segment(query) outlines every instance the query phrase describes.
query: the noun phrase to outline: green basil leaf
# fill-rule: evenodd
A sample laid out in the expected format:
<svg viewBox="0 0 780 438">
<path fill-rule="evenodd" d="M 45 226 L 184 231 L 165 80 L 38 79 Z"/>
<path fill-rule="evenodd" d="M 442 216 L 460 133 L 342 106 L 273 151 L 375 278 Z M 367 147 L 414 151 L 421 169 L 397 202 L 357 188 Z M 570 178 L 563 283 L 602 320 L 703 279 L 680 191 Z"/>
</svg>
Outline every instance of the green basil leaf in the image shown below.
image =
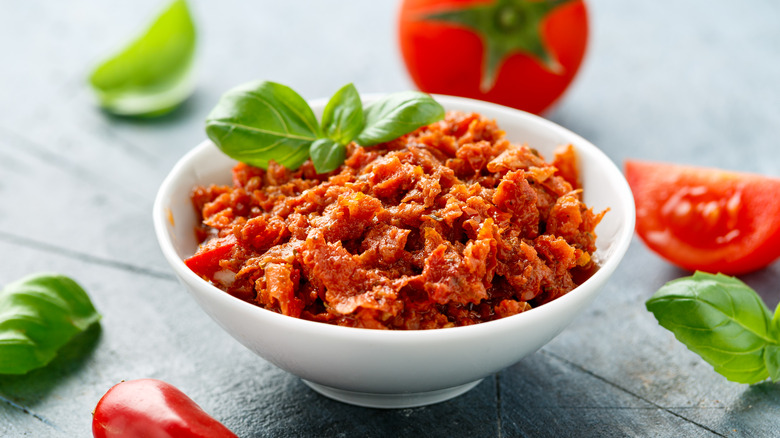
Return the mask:
<svg viewBox="0 0 780 438">
<path fill-rule="evenodd" d="M 312 143 L 310 150 L 311 159 L 317 173 L 321 174 L 333 171 L 339 167 L 344 162 L 346 154 L 346 146 L 330 139 L 319 139 Z"/>
<path fill-rule="evenodd" d="M 353 84 L 348 84 L 337 91 L 327 104 L 324 109 L 322 117 L 322 129 L 325 136 L 337 142 L 345 145 L 349 143 L 362 131 L 364 124 L 364 118 L 362 104 L 359 94 Z"/>
<path fill-rule="evenodd" d="M 369 106 L 365 111 L 365 127 L 355 140 L 359 144 L 363 146 L 370 146 L 389 141 L 411 132 L 422 126 L 441 120 L 445 114 L 444 108 L 429 95 L 424 93 L 412 91 L 407 91 L 386 95 Z"/>
<path fill-rule="evenodd" d="M 660 325 L 673 332 L 676 338 L 714 367 L 715 371 L 732 381 L 743 383 L 757 383 L 769 377 L 776 378 L 778 374 L 777 365 L 780 361 L 777 355 L 778 341 L 772 335 L 771 314 L 759 296 L 753 290 L 738 279 L 720 274 L 714 275 L 697 271 L 693 276 L 671 281 L 658 290 L 646 303 L 647 309 L 653 313 Z"/>
<path fill-rule="evenodd" d="M 776 307 L 774 315 L 772 319 L 772 331 L 773 335 L 772 337 L 776 339 L 780 339 L 780 305 L 779 303 L 777 307 Z"/>
<path fill-rule="evenodd" d="M 145 33 L 121 51 L 96 68 L 89 79 L 103 109 L 116 114 L 124 115 L 156 116 L 167 112 L 176 107 L 190 95 L 194 87 L 194 81 L 191 73 L 196 43 L 196 33 L 192 18 L 185 0 L 175 0 L 157 18 Z"/>
<path fill-rule="evenodd" d="M 765 350 L 765 355 L 764 359 L 766 368 L 770 377 L 772 381 L 780 381 L 780 346 L 776 345 L 768 345 Z"/>
<path fill-rule="evenodd" d="M 23 374 L 46 365 L 55 357 L 58 350 L 66 344 L 75 336 L 99 321 L 100 317 L 85 291 L 73 280 L 65 276 L 54 274 L 38 274 L 7 285 L 0 293 L 0 374 Z"/>
<path fill-rule="evenodd" d="M 316 117 L 307 102 L 289 87 L 269 81 L 259 81 L 245 84 L 231 90 L 223 95 L 217 105 L 208 116 L 206 122 L 206 131 L 209 138 L 227 155 L 239 161 L 266 169 L 271 159 L 289 169 L 297 169 L 309 156 L 309 147 L 313 141 L 322 136 Z"/>
</svg>

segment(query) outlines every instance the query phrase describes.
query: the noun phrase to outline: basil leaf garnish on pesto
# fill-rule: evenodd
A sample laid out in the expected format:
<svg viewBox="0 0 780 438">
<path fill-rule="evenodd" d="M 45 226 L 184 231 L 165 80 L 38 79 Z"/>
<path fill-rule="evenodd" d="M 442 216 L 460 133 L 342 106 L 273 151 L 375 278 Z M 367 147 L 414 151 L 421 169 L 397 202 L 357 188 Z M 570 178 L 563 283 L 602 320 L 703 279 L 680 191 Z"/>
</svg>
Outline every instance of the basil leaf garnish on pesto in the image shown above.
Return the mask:
<svg viewBox="0 0 780 438">
<path fill-rule="evenodd" d="M 313 164 L 318 174 L 328 173 L 338 168 L 344 162 L 346 154 L 346 146 L 330 139 L 319 139 L 313 142 L 310 149 L 310 153 Z"/>
<path fill-rule="evenodd" d="M 0 292 L 0 374 L 23 374 L 46 365 L 56 356 L 57 351 L 77 335 L 85 331 L 91 326 L 99 321 L 100 317 L 87 294 L 73 279 L 57 274 L 37 274 L 7 285 Z"/>
<path fill-rule="evenodd" d="M 120 115 L 149 117 L 164 114 L 175 108 L 190 95 L 194 87 L 194 81 L 191 73 L 196 47 L 196 30 L 187 3 L 183 0 L 175 0 L 160 14 L 144 33 L 123 49 L 99 65 L 90 76 L 89 81 L 98 98 L 100 104 L 105 110 Z"/>
<path fill-rule="evenodd" d="M 335 93 L 324 108 L 322 119 L 322 126 L 323 134 L 328 138 L 345 145 L 352 141 L 363 129 L 364 125 L 364 117 L 362 103 L 358 92 L 353 84 L 348 84 Z"/>
<path fill-rule="evenodd" d="M 693 276 L 682 278 L 669 282 L 657 291 L 646 303 L 647 309 L 654 314 L 660 325 L 672 332 L 678 340 L 713 366 L 714 370 L 733 382 L 753 384 L 770 378 L 774 381 L 780 380 L 780 333 L 777 322 L 757 293 L 739 279 L 725 275 L 696 272 Z"/>
<path fill-rule="evenodd" d="M 227 155 L 239 161 L 267 169 L 270 159 L 290 169 L 297 169 L 309 156 L 309 148 L 312 142 L 322 136 L 317 119 L 307 102 L 298 94 L 287 86 L 267 81 L 259 81 L 245 84 L 237 87 L 224 94 L 206 119 L 206 132 L 209 138 Z"/>
<path fill-rule="evenodd" d="M 369 106 L 365 111 L 365 127 L 355 140 L 359 144 L 363 146 L 370 146 L 389 141 L 411 132 L 420 127 L 442 119 L 445 113 L 443 107 L 427 94 L 413 91 L 408 91 L 388 95 L 381 98 Z"/>
<path fill-rule="evenodd" d="M 351 83 L 337 91 L 324 108 L 320 124 L 308 103 L 297 93 L 285 85 L 267 81 L 255 81 L 237 87 L 224 94 L 206 120 L 206 134 L 218 148 L 233 159 L 258 167 L 268 168 L 271 160 L 291 170 L 297 169 L 310 157 L 317 173 L 326 173 L 336 169 L 345 161 L 347 145 L 354 141 L 363 146 L 371 146 L 397 138 L 443 118 L 445 112 L 443 107 L 427 94 L 418 92 L 404 92 L 387 95 L 365 110 L 358 92 Z"/>
</svg>

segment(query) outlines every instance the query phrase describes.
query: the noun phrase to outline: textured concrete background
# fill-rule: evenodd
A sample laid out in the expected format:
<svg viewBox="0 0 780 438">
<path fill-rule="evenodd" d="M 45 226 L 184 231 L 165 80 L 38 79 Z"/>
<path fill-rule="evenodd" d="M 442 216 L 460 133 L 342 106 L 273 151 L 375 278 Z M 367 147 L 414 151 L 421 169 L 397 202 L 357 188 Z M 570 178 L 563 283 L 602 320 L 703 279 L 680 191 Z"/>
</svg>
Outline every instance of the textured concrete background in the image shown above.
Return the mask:
<svg viewBox="0 0 780 438">
<path fill-rule="evenodd" d="M 0 6 L 0 285 L 37 271 L 61 271 L 82 283 L 103 315 L 102 326 L 73 343 L 51 366 L 20 377 L 0 376 L 0 436 L 63 437 L 90 436 L 91 410 L 105 391 L 120 380 L 147 377 L 163 379 L 178 386 L 240 436 L 431 436 L 780 436 L 780 386 L 767 383 L 751 386 L 729 383 L 681 345 L 644 310 L 644 302 L 662 283 L 685 274 L 665 263 L 635 240 L 622 265 L 596 303 L 548 346 L 453 401 L 422 408 L 388 411 L 352 407 L 318 396 L 292 376 L 259 359 L 227 336 L 194 304 L 166 266 L 154 239 L 149 211 L 158 185 L 177 159 L 204 138 L 203 119 L 224 91 L 244 81 L 263 78 L 288 84 L 307 98 L 327 97 L 348 81 L 364 93 L 411 89 L 395 41 L 396 1 L 191 1 L 199 27 L 198 86 L 195 95 L 175 112 L 161 119 L 138 121 L 110 117 L 95 108 L 85 79 L 94 64 L 142 26 L 161 4 L 155 0 L 128 2 L 87 0 L 2 2 Z M 780 157 L 776 151 L 780 132 L 780 3 L 773 1 L 657 1 L 589 0 L 593 40 L 580 76 L 549 118 L 591 140 L 618 163 L 630 157 L 698 164 L 780 175 Z M 744 277 L 772 307 L 780 300 L 780 264 Z"/>
</svg>

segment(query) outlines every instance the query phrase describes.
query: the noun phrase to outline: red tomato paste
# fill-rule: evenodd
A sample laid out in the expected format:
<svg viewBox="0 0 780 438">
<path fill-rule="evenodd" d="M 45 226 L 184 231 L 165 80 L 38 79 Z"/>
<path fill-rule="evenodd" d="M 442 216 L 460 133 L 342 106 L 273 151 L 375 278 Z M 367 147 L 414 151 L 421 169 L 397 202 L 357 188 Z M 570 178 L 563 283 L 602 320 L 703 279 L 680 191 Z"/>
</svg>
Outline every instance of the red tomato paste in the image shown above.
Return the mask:
<svg viewBox="0 0 780 438">
<path fill-rule="evenodd" d="M 195 187 L 191 198 L 203 221 L 197 232 L 202 243 L 197 253 L 186 261 L 192 270 L 231 295 L 284 315 L 332 324 L 375 329 L 429 329 L 469 325 L 514 315 L 567 294 L 596 267 L 591 256 L 595 249 L 595 228 L 605 212 L 596 214 L 582 202 L 573 147 L 568 146 L 549 164 L 530 146 L 510 143 L 495 122 L 474 114 L 450 112 L 445 119 L 390 142 L 369 148 L 349 145 L 345 163 L 331 174 L 317 175 L 310 161 L 294 171 L 273 164 L 266 170 L 239 163 L 233 170 L 233 186 Z"/>
</svg>

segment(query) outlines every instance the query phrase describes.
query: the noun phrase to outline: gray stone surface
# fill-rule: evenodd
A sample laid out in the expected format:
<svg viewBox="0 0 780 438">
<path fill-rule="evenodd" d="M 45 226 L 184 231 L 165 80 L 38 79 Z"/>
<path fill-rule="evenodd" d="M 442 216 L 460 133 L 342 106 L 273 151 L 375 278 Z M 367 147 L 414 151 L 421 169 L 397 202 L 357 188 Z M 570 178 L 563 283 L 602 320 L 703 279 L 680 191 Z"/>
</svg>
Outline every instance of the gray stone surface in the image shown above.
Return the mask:
<svg viewBox="0 0 780 438">
<path fill-rule="evenodd" d="M 350 407 L 315 394 L 296 378 L 259 359 L 222 332 L 189 298 L 166 266 L 154 240 L 150 212 L 157 186 L 178 158 L 204 138 L 203 120 L 222 92 L 244 81 L 261 78 L 287 83 L 307 98 L 327 97 L 348 81 L 364 93 L 411 89 L 397 50 L 395 33 L 396 1 L 191 1 L 200 31 L 197 92 L 182 108 L 160 119 L 139 121 L 113 117 L 96 110 L 85 79 L 93 64 L 141 27 L 161 3 L 154 0 L 127 2 L 84 0 L 3 2 L 0 8 L 0 256 L 0 285 L 37 271 L 60 271 L 83 283 L 103 316 L 101 327 L 77 339 L 48 367 L 25 376 L 0 376 L 0 436 L 59 437 L 89 436 L 92 407 L 109 387 L 123 379 L 153 377 L 172 382 L 241 436 L 283 437 L 288 436 L 504 436 L 780 436 L 780 387 L 769 382 L 751 386 L 729 383 L 681 345 L 644 310 L 644 301 L 664 282 L 686 274 L 662 261 L 635 239 L 623 263 L 596 303 L 548 346 L 452 401 L 421 408 L 389 411 Z M 630 157 L 689 163 L 780 175 L 777 139 L 780 134 L 780 2 L 590 0 L 593 39 L 582 72 L 566 96 L 547 117 L 587 137 L 618 163 Z M 772 307 L 780 301 L 780 265 L 743 277 Z"/>
</svg>

